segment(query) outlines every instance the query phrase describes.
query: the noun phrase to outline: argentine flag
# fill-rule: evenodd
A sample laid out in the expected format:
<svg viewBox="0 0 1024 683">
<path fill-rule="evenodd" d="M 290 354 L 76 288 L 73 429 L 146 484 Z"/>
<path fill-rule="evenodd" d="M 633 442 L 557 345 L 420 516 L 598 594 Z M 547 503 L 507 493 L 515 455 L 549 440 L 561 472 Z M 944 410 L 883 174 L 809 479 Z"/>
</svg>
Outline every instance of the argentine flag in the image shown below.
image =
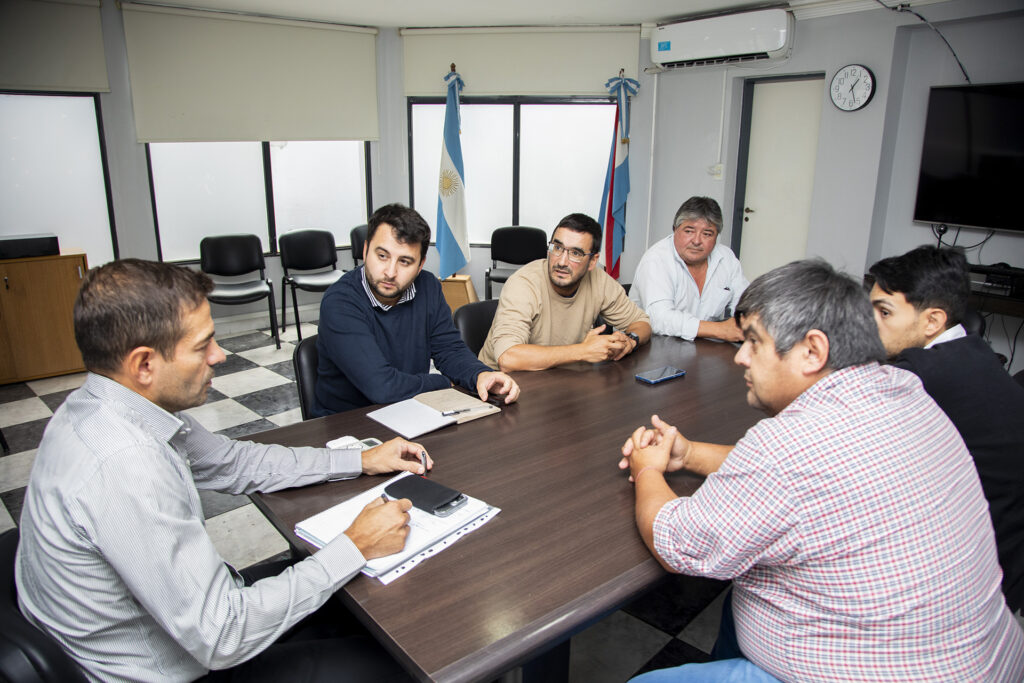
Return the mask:
<svg viewBox="0 0 1024 683">
<path fill-rule="evenodd" d="M 445 77 L 448 87 L 439 178 L 436 232 L 436 243 L 440 256 L 440 278 L 444 279 L 452 275 L 467 264 L 470 259 L 470 253 L 465 206 L 465 177 L 460 138 L 459 93 L 465 85 L 458 73 L 453 70 Z"/>
</svg>

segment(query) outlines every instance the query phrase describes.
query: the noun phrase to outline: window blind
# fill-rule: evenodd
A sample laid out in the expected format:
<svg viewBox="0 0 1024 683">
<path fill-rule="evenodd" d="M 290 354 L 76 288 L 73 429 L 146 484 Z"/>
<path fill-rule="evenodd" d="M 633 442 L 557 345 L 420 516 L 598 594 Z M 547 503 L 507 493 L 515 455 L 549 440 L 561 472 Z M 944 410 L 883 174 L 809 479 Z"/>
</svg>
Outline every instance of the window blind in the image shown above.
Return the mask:
<svg viewBox="0 0 1024 683">
<path fill-rule="evenodd" d="M 299 140 L 378 140 L 375 43 L 376 29 L 235 15 L 123 3 L 123 13 L 137 134 L 140 142 Z"/>
</svg>

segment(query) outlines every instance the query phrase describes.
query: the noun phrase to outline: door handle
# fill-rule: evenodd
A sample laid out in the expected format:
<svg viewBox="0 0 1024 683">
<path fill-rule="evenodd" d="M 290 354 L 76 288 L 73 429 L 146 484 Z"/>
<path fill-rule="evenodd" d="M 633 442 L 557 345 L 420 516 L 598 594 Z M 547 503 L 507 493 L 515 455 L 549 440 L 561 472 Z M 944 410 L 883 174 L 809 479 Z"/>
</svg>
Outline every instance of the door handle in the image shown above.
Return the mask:
<svg viewBox="0 0 1024 683">
<path fill-rule="evenodd" d="M 755 210 L 752 209 L 748 207 L 744 208 L 744 213 L 748 214 L 755 213 Z"/>
<path fill-rule="evenodd" d="M 10 289 L 9 285 L 9 281 L 7 276 L 3 277 L 5 289 L 8 290 Z"/>
</svg>

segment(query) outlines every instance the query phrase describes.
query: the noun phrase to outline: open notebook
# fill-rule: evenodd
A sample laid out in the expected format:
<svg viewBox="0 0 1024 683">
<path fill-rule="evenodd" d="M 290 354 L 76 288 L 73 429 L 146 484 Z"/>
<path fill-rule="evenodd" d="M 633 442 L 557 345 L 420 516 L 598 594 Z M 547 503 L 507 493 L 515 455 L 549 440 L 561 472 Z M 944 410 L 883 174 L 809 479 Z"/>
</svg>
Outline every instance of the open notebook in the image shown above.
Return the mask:
<svg viewBox="0 0 1024 683">
<path fill-rule="evenodd" d="M 413 439 L 421 435 L 441 428 L 451 424 L 458 424 L 500 412 L 500 407 L 478 400 L 478 398 L 451 388 L 422 393 L 412 398 L 369 412 L 367 416 L 408 439 Z"/>
<path fill-rule="evenodd" d="M 497 508 L 489 505 L 478 499 L 467 496 L 467 503 L 447 517 L 438 517 L 414 507 L 410 509 L 410 532 L 402 552 L 368 561 L 362 572 L 387 584 L 408 571 L 425 559 L 440 552 L 466 534 L 480 527 L 501 511 Z M 362 509 L 375 498 L 380 498 L 386 486 L 405 476 L 418 476 L 404 472 L 368 490 L 299 523 L 295 527 L 296 535 L 317 548 L 321 548 L 347 529 Z"/>
</svg>

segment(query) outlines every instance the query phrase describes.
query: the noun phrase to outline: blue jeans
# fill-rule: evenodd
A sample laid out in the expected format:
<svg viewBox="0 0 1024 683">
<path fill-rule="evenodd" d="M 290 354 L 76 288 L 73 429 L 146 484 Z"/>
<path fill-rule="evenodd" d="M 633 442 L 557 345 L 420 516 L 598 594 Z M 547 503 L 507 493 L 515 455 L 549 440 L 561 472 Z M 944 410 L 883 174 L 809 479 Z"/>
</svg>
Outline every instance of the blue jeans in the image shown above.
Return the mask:
<svg viewBox="0 0 1024 683">
<path fill-rule="evenodd" d="M 677 683 L 681 681 L 696 683 L 779 683 L 777 679 L 745 659 L 739 658 L 703 663 L 694 663 L 672 668 L 651 671 L 631 679 L 631 682 L 642 683 Z"/>
<path fill-rule="evenodd" d="M 723 611 L 719 636 L 711 655 L 716 661 L 705 663 L 694 663 L 647 672 L 631 679 L 631 683 L 676 683 L 682 681 L 690 683 L 779 683 L 776 678 L 759 668 L 743 657 L 737 642 L 732 607 L 731 589 L 723 603 Z"/>
</svg>

